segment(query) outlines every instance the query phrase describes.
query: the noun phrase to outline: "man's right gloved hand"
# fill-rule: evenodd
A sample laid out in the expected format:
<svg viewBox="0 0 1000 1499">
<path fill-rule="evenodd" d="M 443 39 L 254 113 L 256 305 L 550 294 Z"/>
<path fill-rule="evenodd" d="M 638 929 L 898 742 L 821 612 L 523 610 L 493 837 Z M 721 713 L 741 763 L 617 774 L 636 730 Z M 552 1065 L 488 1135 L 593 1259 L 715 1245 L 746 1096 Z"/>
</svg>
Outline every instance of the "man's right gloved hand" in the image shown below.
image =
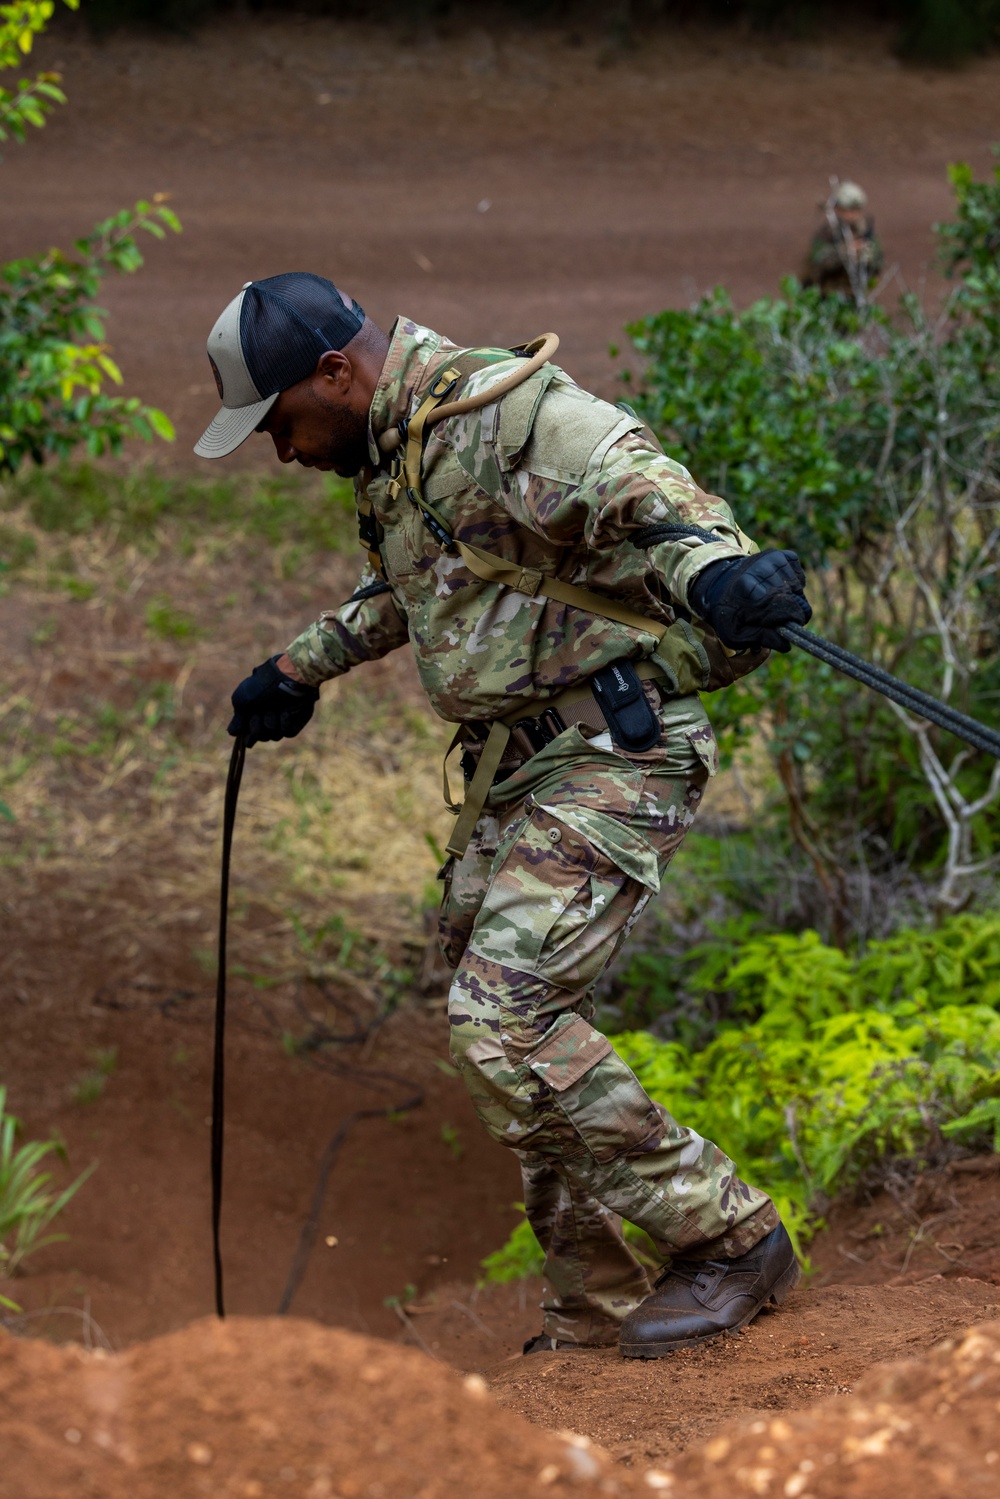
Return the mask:
<svg viewBox="0 0 1000 1499">
<path fill-rule="evenodd" d="M 298 735 L 312 716 L 319 693 L 318 689 L 299 682 L 278 669 L 276 656 L 254 668 L 253 674 L 239 684 L 232 695 L 234 715 L 228 727 L 229 735 L 243 737 L 248 748 L 260 741 L 269 742 Z"/>
<path fill-rule="evenodd" d="M 763 648 L 787 652 L 791 645 L 780 632 L 780 626 L 788 624 L 805 625 L 813 614 L 804 594 L 805 574 L 796 553 L 789 550 L 767 550 L 751 556 L 720 559 L 709 564 L 695 578 L 688 588 L 689 605 L 696 615 L 709 623 L 726 646 L 733 650 Z"/>
</svg>

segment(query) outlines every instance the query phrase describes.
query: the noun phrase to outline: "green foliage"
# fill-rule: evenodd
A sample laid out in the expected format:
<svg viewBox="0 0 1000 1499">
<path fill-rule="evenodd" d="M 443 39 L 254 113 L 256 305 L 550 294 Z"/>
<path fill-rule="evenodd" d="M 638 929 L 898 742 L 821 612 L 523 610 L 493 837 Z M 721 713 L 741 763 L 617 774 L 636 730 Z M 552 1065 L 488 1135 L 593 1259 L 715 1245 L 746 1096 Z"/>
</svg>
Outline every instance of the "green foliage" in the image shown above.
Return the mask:
<svg viewBox="0 0 1000 1499">
<path fill-rule="evenodd" d="M 706 1000 L 724 998 L 723 1018 L 695 1044 L 659 1039 L 647 1031 L 625 1032 L 614 1043 L 650 1094 L 687 1125 L 714 1140 L 736 1160 L 741 1174 L 772 1195 L 801 1255 L 826 1201 L 895 1157 L 924 1158 L 942 1151 L 942 1137 L 972 1149 L 1000 1149 L 1000 914 L 954 917 L 935 930 L 902 932 L 853 958 L 822 943 L 816 933 L 754 935 L 737 948 L 723 939 L 692 952 L 686 982 Z M 486 1280 L 511 1280 L 540 1272 L 541 1252 L 525 1219 L 500 1249 L 482 1261 Z"/>
<path fill-rule="evenodd" d="M 43 71 L 33 79 L 20 79 L 12 90 L 0 86 L 0 142 L 12 137 L 24 141 L 28 126 L 42 128 L 46 115 L 54 105 L 64 103 L 66 98 L 58 86 L 61 80 L 58 74 Z M 44 30 L 55 9 L 54 0 L 18 0 L 0 6 L 0 71 L 7 71 L 20 66 L 32 49 L 35 37 Z M 64 0 L 69 9 L 78 9 L 79 0 Z"/>
<path fill-rule="evenodd" d="M 729 26 L 737 22 L 768 34 L 796 38 L 811 34 L 827 19 L 839 20 L 841 8 L 811 0 L 654 0 L 637 0 L 601 7 L 564 0 L 557 6 L 535 0 L 507 0 L 497 7 L 497 21 L 512 20 L 519 26 L 536 23 L 595 27 L 596 35 L 618 52 L 638 44 L 640 28 L 687 21 Z M 988 49 L 996 41 L 1000 23 L 999 0 L 894 0 L 878 7 L 878 14 L 900 23 L 896 49 L 909 61 L 949 67 Z M 454 0 L 346 0 L 297 0 L 297 4 L 281 6 L 282 13 L 332 14 L 426 29 L 446 20 L 456 25 L 471 17 L 480 22 L 479 8 Z M 211 15 L 235 11 L 238 0 L 88 0 L 86 13 L 91 26 L 100 35 L 126 24 L 156 25 L 170 31 L 188 32 Z M 241 12 L 277 10 L 274 0 L 240 0 Z"/>
<path fill-rule="evenodd" d="M 969 57 L 987 50 L 1000 36 L 1000 5 L 997 0 L 915 0 L 905 8 L 905 17 L 898 41 L 900 55 L 912 61 L 948 66 L 965 61 Z"/>
<path fill-rule="evenodd" d="M 194 617 L 186 611 L 176 607 L 166 595 L 158 594 L 150 602 L 146 610 L 146 625 L 152 635 L 160 639 L 186 640 L 195 638 L 201 633 Z"/>
<path fill-rule="evenodd" d="M 722 495 L 760 546 L 792 546 L 811 568 L 810 589 L 819 631 L 989 723 L 995 722 L 1000 682 L 1000 577 L 996 500 L 1000 477 L 996 380 L 1000 359 L 1000 179 L 977 184 L 967 167 L 954 167 L 955 218 L 938 229 L 946 265 L 959 278 L 940 316 L 931 317 L 913 295 L 903 295 L 897 314 L 785 282 L 781 294 L 738 312 L 720 288 L 686 311 L 668 310 L 634 325 L 629 332 L 648 363 L 642 388 L 632 399 L 674 455 L 708 491 Z M 995 834 L 994 789 L 981 807 L 971 810 L 988 789 L 992 763 L 937 730 L 921 739 L 912 722 L 904 726 L 887 702 L 798 652 L 776 658 L 713 702 L 713 717 L 728 756 L 745 741 L 752 725 L 763 734 L 791 812 L 792 831 L 823 879 L 831 907 L 844 905 L 845 863 L 858 859 L 905 860 L 931 871 L 946 865 L 940 900 L 956 908 L 964 897 L 956 870 L 972 868 Z M 953 841 L 947 824 L 957 807 L 963 825 Z M 847 929 L 846 911 L 838 911 L 840 937 Z"/>
<path fill-rule="evenodd" d="M 161 202 L 140 202 L 97 225 L 91 235 L 76 241 L 76 258 L 54 249 L 43 255 L 10 262 L 0 268 L 0 470 L 15 471 L 26 458 L 40 464 L 50 456 L 64 457 L 82 444 L 91 457 L 120 452 L 125 437 L 173 439 L 173 426 L 164 413 L 133 398 L 106 394 L 105 383 L 122 384 L 122 377 L 104 342 L 104 312 L 91 301 L 109 270 L 132 272 L 144 263 L 134 236 L 141 231 L 162 239 L 168 230 L 181 231 L 176 215 Z"/>
<path fill-rule="evenodd" d="M 715 981 L 728 990 L 728 1015 L 709 1042 L 695 1049 L 636 1031 L 617 1038 L 616 1045 L 650 1092 L 689 1125 L 719 1142 L 739 1163 L 741 1172 L 777 1197 L 801 1233 L 822 1199 L 847 1188 L 885 1158 L 917 1155 L 940 1146 L 940 1132 L 960 1135 L 966 1145 L 990 1144 L 997 1128 L 996 1102 L 1000 1092 L 1000 915 L 954 917 L 935 931 L 900 933 L 854 958 L 823 944 L 815 933 L 765 935 L 749 939 Z"/>
<path fill-rule="evenodd" d="M 57 1140 L 32 1141 L 16 1148 L 17 1120 L 6 1111 L 6 1088 L 0 1085 L 0 1277 L 10 1277 L 37 1250 L 50 1243 L 66 1238 L 65 1234 L 47 1234 L 48 1227 L 66 1206 L 95 1167 L 91 1166 L 59 1194 L 48 1189 L 52 1174 L 38 1170 L 41 1162 L 52 1153 L 65 1158 L 65 1149 Z"/>
<path fill-rule="evenodd" d="M 73 1102 L 79 1105 L 87 1105 L 95 1102 L 103 1095 L 108 1081 L 117 1068 L 118 1056 L 118 1047 L 94 1050 L 91 1056 L 92 1067 L 80 1077 L 72 1092 Z"/>
<path fill-rule="evenodd" d="M 0 265 L 0 471 L 15 472 L 26 458 L 40 464 L 50 456 L 64 457 L 82 444 L 92 457 L 119 452 L 125 437 L 173 439 L 173 427 L 165 413 L 134 398 L 107 394 L 106 384 L 120 385 L 123 379 L 104 339 L 104 312 L 92 302 L 108 271 L 133 272 L 143 264 L 135 236 L 141 232 L 160 239 L 182 227 L 160 193 L 106 219 L 75 244 L 75 256 L 56 249 Z M 47 109 L 64 101 L 56 75 L 41 74 L 34 80 L 21 80 L 13 90 L 0 88 L 0 140 L 11 134 L 23 141 L 27 125 L 42 126 Z M 23 0 L 0 7 L 0 72 L 16 66 L 53 14 L 53 0 Z"/>
<path fill-rule="evenodd" d="M 481 1284 L 501 1284 L 541 1275 L 544 1262 L 544 1254 L 526 1217 L 518 1223 L 502 1247 L 483 1258 L 481 1262 L 483 1273 Z M 524 1204 L 518 1203 L 512 1206 L 524 1213 Z"/>
</svg>

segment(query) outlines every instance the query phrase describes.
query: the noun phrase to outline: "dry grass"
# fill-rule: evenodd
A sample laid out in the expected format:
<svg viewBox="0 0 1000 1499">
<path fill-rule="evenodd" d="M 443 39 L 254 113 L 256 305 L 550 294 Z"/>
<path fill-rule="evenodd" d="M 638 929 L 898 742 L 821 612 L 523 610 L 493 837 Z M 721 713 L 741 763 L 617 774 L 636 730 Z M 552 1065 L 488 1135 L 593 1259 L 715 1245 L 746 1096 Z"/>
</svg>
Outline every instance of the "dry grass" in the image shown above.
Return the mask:
<svg viewBox="0 0 1000 1499">
<path fill-rule="evenodd" d="M 209 486 L 143 472 L 121 475 L 72 472 L 0 486 L 0 547 L 11 562 L 0 589 L 0 626 L 8 643 L 0 702 L 0 795 L 16 820 L 0 822 L 0 890 L 16 937 L 0 956 L 0 969 L 14 993 L 29 1001 L 87 1005 L 134 983 L 208 993 L 214 955 L 222 800 L 231 741 L 225 733 L 231 689 L 255 664 L 285 644 L 320 610 L 350 594 L 361 566 L 349 493 L 308 482 L 275 484 L 249 478 Z M 250 751 L 242 791 L 234 862 L 232 968 L 271 993 L 288 979 L 319 971 L 372 1002 L 411 992 L 439 889 L 434 878 L 451 819 L 442 806 L 440 764 L 451 731 L 427 710 L 408 650 L 325 687 L 319 711 L 299 739 Z M 705 869 L 694 839 L 645 927 L 658 943 L 658 918 L 685 931 L 692 911 L 722 912 L 725 889 L 744 874 Z M 730 774 L 710 786 L 704 824 L 752 821 L 769 770 L 757 755 L 748 786 Z"/>
<path fill-rule="evenodd" d="M 100 981 L 151 980 L 209 968 L 213 948 L 229 690 L 262 657 L 283 646 L 318 610 L 352 591 L 360 557 L 343 514 L 331 538 L 337 550 L 316 550 L 300 514 L 302 491 L 274 500 L 279 535 L 260 535 L 260 483 L 249 483 L 228 514 L 200 520 L 197 491 L 178 482 L 176 515 L 167 502 L 151 522 L 137 528 L 127 497 L 74 536 L 72 512 L 53 530 L 39 524 L 40 507 L 31 487 L 5 491 L 2 541 L 10 559 L 0 609 L 8 646 L 0 711 L 0 795 L 16 819 L 0 824 L 0 867 L 5 901 L 22 934 L 5 959 L 17 986 L 29 994 L 39 968 L 38 926 L 63 948 L 92 951 L 65 979 L 81 998 Z M 250 751 L 241 801 L 234 874 L 233 960 L 257 975 L 277 977 L 337 959 L 351 931 L 349 967 L 378 972 L 422 943 L 423 913 L 437 869 L 429 838 L 443 843 L 448 823 L 440 797 L 440 759 L 449 731 L 424 710 L 407 652 L 326 688 L 320 710 L 298 741 Z M 314 510 L 322 511 L 324 497 L 302 487 Z"/>
</svg>

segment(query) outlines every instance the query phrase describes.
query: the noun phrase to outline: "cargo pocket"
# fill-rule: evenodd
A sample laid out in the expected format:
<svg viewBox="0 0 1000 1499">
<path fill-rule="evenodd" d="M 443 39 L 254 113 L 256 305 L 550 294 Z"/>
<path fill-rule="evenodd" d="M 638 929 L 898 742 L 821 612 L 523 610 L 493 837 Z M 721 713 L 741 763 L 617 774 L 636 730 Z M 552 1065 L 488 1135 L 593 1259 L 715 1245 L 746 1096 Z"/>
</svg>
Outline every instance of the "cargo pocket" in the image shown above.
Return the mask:
<svg viewBox="0 0 1000 1499">
<path fill-rule="evenodd" d="M 602 1164 L 639 1148 L 664 1134 L 661 1116 L 632 1071 L 616 1053 L 607 1038 L 576 1013 L 558 1018 L 541 1042 L 524 1058 L 531 1071 L 549 1088 L 554 1101 L 589 1152 Z"/>
<path fill-rule="evenodd" d="M 583 919 L 577 907 L 590 887 L 591 876 L 602 858 L 585 837 L 536 806 L 525 820 L 517 826 L 509 843 L 501 842 L 498 858 L 476 922 L 469 948 L 480 957 L 521 972 L 546 973 L 545 959 L 551 957 L 554 940 L 565 947 Z"/>
</svg>

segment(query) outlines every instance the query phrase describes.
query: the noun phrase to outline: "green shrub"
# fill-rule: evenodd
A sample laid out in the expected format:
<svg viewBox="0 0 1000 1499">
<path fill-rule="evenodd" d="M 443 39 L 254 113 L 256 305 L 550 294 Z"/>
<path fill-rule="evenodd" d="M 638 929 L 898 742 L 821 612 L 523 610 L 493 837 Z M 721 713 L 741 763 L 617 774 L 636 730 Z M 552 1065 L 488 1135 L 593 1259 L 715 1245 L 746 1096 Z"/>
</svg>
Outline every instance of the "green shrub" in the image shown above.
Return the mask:
<svg viewBox="0 0 1000 1499">
<path fill-rule="evenodd" d="M 120 385 L 123 379 L 104 342 L 104 312 L 92 302 L 108 271 L 133 272 L 143 264 L 135 236 L 140 231 L 162 239 L 168 231 L 180 232 L 180 223 L 160 195 L 109 217 L 75 243 L 75 256 L 56 249 L 0 265 L 0 471 L 15 472 L 26 458 L 40 464 L 50 456 L 64 457 L 82 444 L 92 457 L 119 451 L 126 436 L 173 438 L 173 426 L 164 413 L 133 398 L 107 394 L 106 384 Z M 55 74 L 40 73 L 34 80 L 22 80 L 11 90 L 0 87 L 0 140 L 12 135 L 23 141 L 27 125 L 43 126 L 47 110 L 64 99 Z M 21 0 L 0 10 L 0 72 L 19 66 L 54 12 L 53 0 Z M 65 0 L 74 9 L 78 0 Z"/>
<path fill-rule="evenodd" d="M 634 325 L 629 332 L 648 363 L 635 405 L 703 487 L 729 500 L 742 526 L 763 546 L 793 546 L 810 568 L 810 591 L 819 631 L 988 723 L 995 723 L 1000 681 L 1000 546 L 994 518 L 1000 475 L 996 390 L 1000 353 L 1000 179 L 976 183 L 967 167 L 950 173 L 957 198 L 954 220 L 938 227 L 944 264 L 958 279 L 939 317 L 905 294 L 896 313 L 785 282 L 782 294 L 738 312 L 720 288 L 686 311 L 668 310 Z M 936 902 L 945 910 L 961 908 L 996 835 L 1000 782 L 991 779 L 993 760 L 913 718 L 902 721 L 888 702 L 801 653 L 792 651 L 713 699 L 713 718 L 729 755 L 756 729 L 767 745 L 788 807 L 790 828 L 823 886 L 835 938 L 842 942 L 862 918 L 848 896 L 848 873 L 910 864 L 937 881 Z"/>
<path fill-rule="evenodd" d="M 854 958 L 822 943 L 815 932 L 751 936 L 728 962 L 708 964 L 703 952 L 701 982 L 726 988 L 728 1014 L 709 1041 L 695 1048 L 638 1030 L 618 1035 L 614 1043 L 650 1094 L 687 1125 L 713 1140 L 735 1159 L 741 1175 L 771 1193 L 801 1252 L 826 1201 L 895 1158 L 926 1159 L 944 1150 L 942 1136 L 971 1149 L 992 1149 L 1000 1139 L 1000 914 L 954 917 L 934 931 L 901 933 Z M 489 1278 L 516 1278 L 517 1267 L 533 1264 L 526 1221 L 502 1249 L 483 1263 Z"/>
</svg>

